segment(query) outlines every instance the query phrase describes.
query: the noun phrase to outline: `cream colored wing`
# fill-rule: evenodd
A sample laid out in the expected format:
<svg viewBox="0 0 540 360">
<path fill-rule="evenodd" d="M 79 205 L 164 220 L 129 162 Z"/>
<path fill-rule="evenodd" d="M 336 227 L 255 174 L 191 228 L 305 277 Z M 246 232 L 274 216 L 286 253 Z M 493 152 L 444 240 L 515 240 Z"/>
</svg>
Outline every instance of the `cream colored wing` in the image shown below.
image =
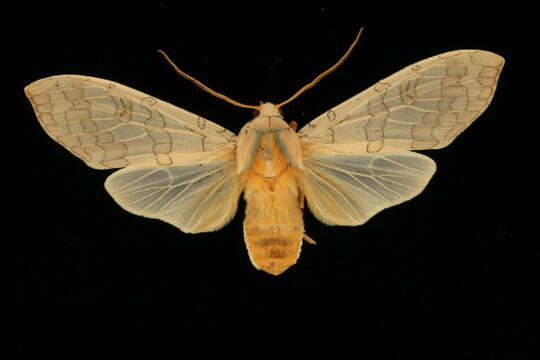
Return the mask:
<svg viewBox="0 0 540 360">
<path fill-rule="evenodd" d="M 480 50 L 458 50 L 431 57 L 406 68 L 385 79 L 313 120 L 299 131 L 300 140 L 308 150 L 313 150 L 350 153 L 370 153 L 387 151 L 433 149 L 442 148 L 450 143 L 484 111 L 492 99 L 501 70 L 505 60 L 497 54 Z"/>
<path fill-rule="evenodd" d="M 410 151 L 404 152 L 355 155 L 343 154 L 312 154 L 309 158 L 304 160 L 304 171 L 302 179 L 302 189 L 305 194 L 309 208 L 318 219 L 327 224 L 334 225 L 359 225 L 364 223 L 375 214 L 380 211 L 415 197 L 422 191 L 436 170 L 436 165 L 430 158 Z"/>
<path fill-rule="evenodd" d="M 105 183 L 106 189 L 120 206 L 131 213 L 147 217 L 160 219 L 169 223 L 188 233 L 196 233 L 216 230 L 228 223 L 235 213 L 240 194 L 240 190 L 234 158 L 229 157 L 205 163 L 180 166 L 134 166 L 119 170 L 108 177 Z"/>
<path fill-rule="evenodd" d="M 212 157 L 213 153 L 221 153 L 233 150 L 236 137 L 233 133 L 216 124 L 182 109 L 125 86 L 107 80 L 77 75 L 61 75 L 41 79 L 27 86 L 25 92 L 32 104 L 40 123 L 48 134 L 55 140 L 92 167 L 100 169 L 125 167 L 131 165 L 170 165 L 191 163 Z"/>
</svg>

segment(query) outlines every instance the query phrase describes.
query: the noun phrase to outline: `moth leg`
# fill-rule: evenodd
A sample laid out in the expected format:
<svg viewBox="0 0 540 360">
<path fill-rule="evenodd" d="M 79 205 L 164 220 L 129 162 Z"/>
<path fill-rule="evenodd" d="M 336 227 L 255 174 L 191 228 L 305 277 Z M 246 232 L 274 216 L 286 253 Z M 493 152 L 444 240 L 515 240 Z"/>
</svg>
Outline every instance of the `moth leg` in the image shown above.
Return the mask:
<svg viewBox="0 0 540 360">
<path fill-rule="evenodd" d="M 314 240 L 306 234 L 304 232 L 303 236 L 303 240 L 310 244 L 315 245 L 317 244 L 315 240 Z"/>
<path fill-rule="evenodd" d="M 305 195 L 303 191 L 300 191 L 299 196 L 299 205 L 300 209 L 304 209 L 305 199 Z M 304 232 L 303 236 L 303 240 L 310 244 L 315 245 L 317 244 L 315 240 L 314 240 L 306 234 Z M 295 125 L 296 127 L 296 123 L 293 122 Z"/>
<path fill-rule="evenodd" d="M 289 124 L 290 128 L 292 128 L 295 132 L 297 128 L 297 123 L 295 121 L 291 121 Z"/>
</svg>

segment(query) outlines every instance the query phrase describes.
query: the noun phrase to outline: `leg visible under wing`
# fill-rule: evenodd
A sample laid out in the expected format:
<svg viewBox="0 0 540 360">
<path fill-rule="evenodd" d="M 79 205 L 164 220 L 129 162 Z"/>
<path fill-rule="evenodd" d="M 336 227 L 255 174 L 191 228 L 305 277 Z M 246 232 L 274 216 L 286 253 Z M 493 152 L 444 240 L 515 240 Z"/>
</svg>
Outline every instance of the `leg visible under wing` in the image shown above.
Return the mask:
<svg viewBox="0 0 540 360">
<path fill-rule="evenodd" d="M 301 191 L 300 190 L 299 197 L 299 205 L 300 209 L 304 210 L 305 200 L 305 194 Z M 303 240 L 310 244 L 315 245 L 317 244 L 315 240 L 314 240 L 306 234 L 304 232 L 303 236 Z"/>
<path fill-rule="evenodd" d="M 289 124 L 290 128 L 292 128 L 295 132 L 297 128 L 297 123 L 295 121 L 291 121 Z"/>
<path fill-rule="evenodd" d="M 306 234 L 304 232 L 303 236 L 303 240 L 310 244 L 315 245 L 317 244 L 315 240 L 314 240 Z"/>
</svg>

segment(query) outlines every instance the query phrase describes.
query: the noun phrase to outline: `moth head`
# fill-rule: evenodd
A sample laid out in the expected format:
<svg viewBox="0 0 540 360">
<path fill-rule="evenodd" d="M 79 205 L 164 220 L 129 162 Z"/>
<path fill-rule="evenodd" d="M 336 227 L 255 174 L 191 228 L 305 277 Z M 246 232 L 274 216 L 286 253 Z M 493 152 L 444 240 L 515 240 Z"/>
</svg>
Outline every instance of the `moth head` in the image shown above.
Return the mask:
<svg viewBox="0 0 540 360">
<path fill-rule="evenodd" d="M 277 106 L 269 102 L 264 102 L 266 103 L 261 103 L 259 107 L 259 116 L 277 116 L 281 117 L 281 115 L 280 111 Z"/>
</svg>

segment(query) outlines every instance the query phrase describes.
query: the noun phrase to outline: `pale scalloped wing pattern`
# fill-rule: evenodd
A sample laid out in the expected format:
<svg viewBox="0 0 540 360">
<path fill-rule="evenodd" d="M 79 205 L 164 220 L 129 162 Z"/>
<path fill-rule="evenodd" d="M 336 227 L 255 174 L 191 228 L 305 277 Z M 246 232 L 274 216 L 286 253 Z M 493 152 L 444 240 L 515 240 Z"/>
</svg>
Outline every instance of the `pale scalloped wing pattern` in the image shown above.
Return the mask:
<svg viewBox="0 0 540 360">
<path fill-rule="evenodd" d="M 38 80 L 25 88 L 25 92 L 32 104 L 41 125 L 52 138 L 87 163 L 90 167 L 101 169 L 125 167 L 131 165 L 173 165 L 191 163 L 211 158 L 213 153 L 222 153 L 233 150 L 236 136 L 222 127 L 201 117 L 128 87 L 107 80 L 76 75 L 61 75 Z"/>
<path fill-rule="evenodd" d="M 303 144 L 314 150 L 324 150 L 354 153 L 369 153 L 387 151 L 434 149 L 442 148 L 450 143 L 484 111 L 492 99 L 501 70 L 504 64 L 504 59 L 498 55 L 490 52 L 478 50 L 458 50 L 435 56 L 414 64 L 383 80 L 361 93 L 316 118 L 298 132 Z"/>
</svg>

